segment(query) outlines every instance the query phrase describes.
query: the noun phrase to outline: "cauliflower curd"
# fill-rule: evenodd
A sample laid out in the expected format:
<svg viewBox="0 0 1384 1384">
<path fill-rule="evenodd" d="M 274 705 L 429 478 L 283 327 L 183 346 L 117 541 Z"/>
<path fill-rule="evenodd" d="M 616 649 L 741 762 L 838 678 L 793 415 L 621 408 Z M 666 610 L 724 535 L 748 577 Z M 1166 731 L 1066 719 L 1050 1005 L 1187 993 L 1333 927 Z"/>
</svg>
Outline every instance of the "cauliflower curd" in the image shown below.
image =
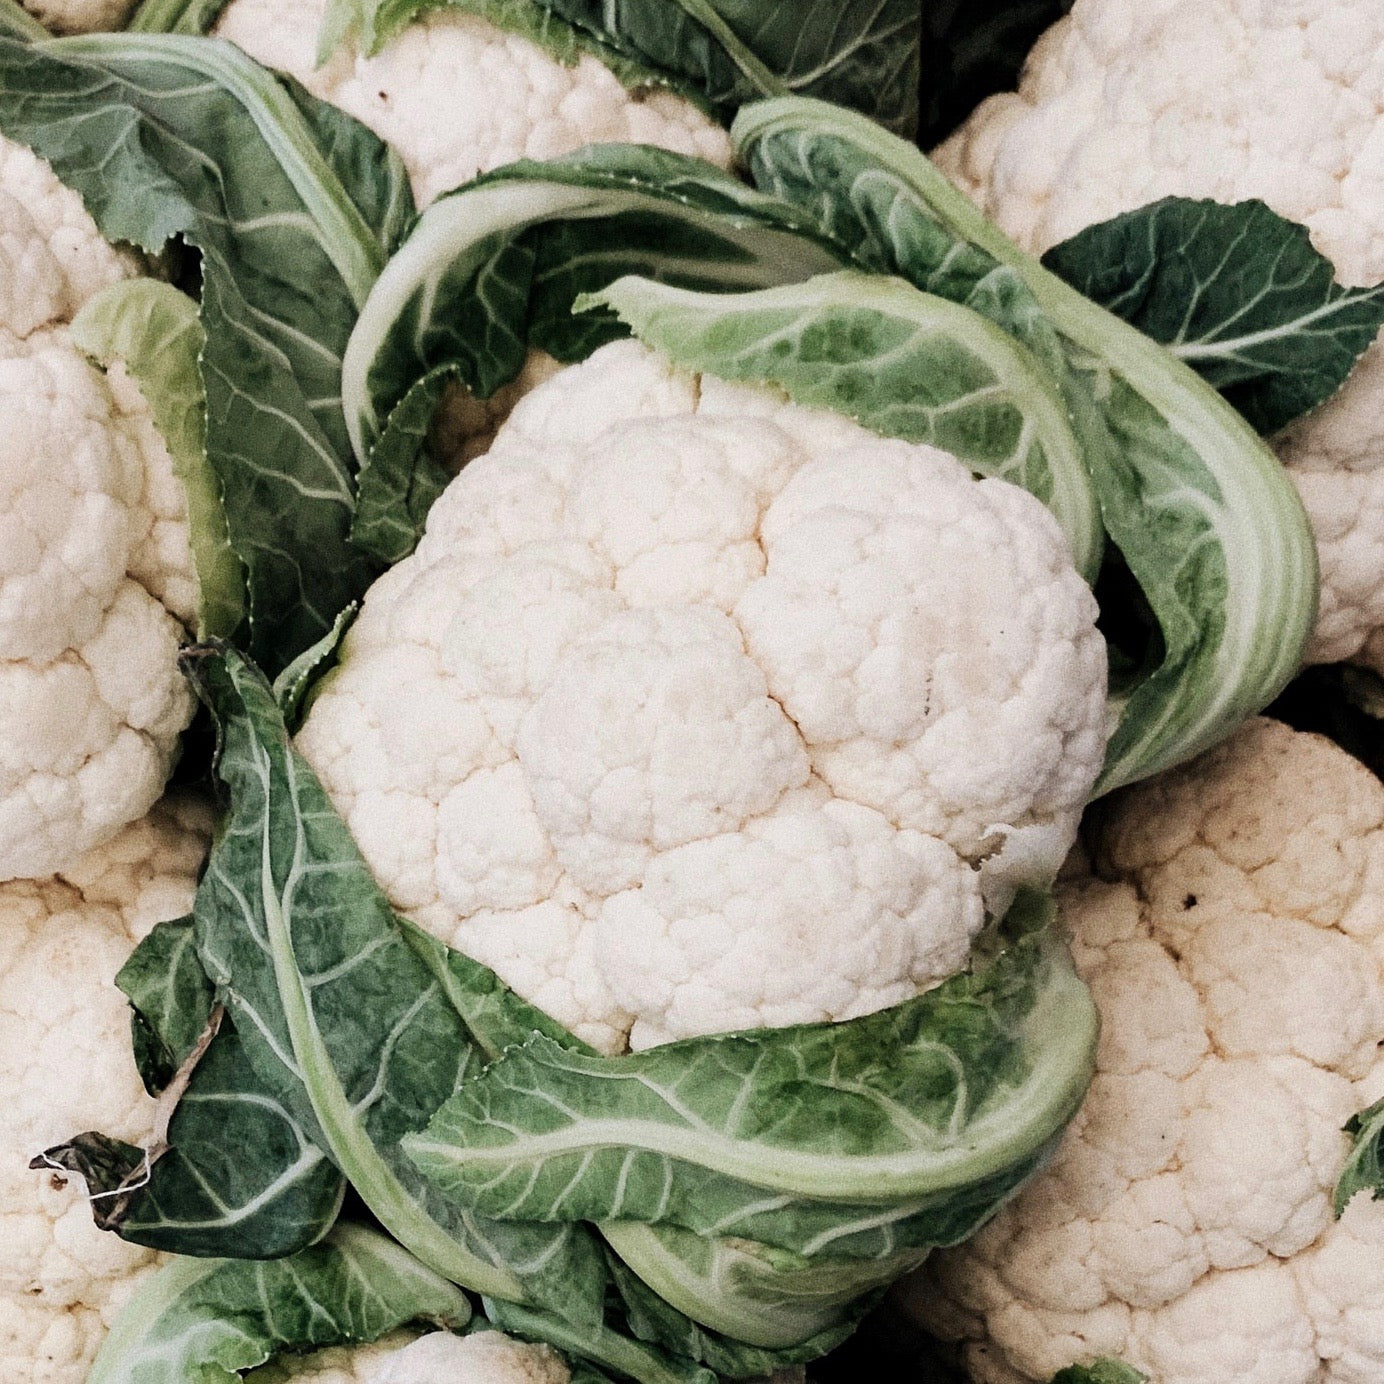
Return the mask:
<svg viewBox="0 0 1384 1384">
<path fill-rule="evenodd" d="M 1259 197 L 1278 213 L 1305 225 L 1343 284 L 1372 285 L 1384 280 L 1384 7 L 1375 0 L 1078 0 L 1071 14 L 1051 29 L 1031 52 L 1019 92 L 990 98 L 933 158 L 1009 234 L 1030 251 L 1041 252 L 1088 226 L 1172 194 L 1230 202 Z M 1322 603 L 1309 661 L 1357 659 L 1384 667 L 1384 342 L 1376 341 L 1337 397 L 1278 438 L 1278 448 L 1308 511 L 1322 560 Z"/>
<path fill-rule="evenodd" d="M 478 16 L 437 12 L 423 16 L 372 58 L 341 50 L 321 67 L 316 66 L 317 36 L 326 0 L 233 0 L 215 30 L 265 66 L 291 74 L 315 95 L 360 120 L 400 154 L 409 172 L 419 207 L 488 170 L 522 158 L 551 159 L 592 143 L 626 142 L 652 144 L 728 166 L 731 152 L 727 134 L 690 102 L 665 90 L 630 93 L 598 59 L 586 55 L 569 68 L 528 39 L 508 33 Z"/>
<path fill-rule="evenodd" d="M 154 1105 L 143 1089 L 131 1052 L 129 1006 L 112 981 L 135 945 L 157 923 L 187 913 L 210 832 L 209 814 L 201 803 L 175 796 L 55 877 L 0 883 L 0 1096 L 5 1112 L 0 1129 L 0 1379 L 19 1384 L 78 1384 L 119 1306 L 158 1256 L 95 1228 L 80 1180 L 63 1173 L 29 1171 L 29 1159 L 80 1131 L 98 1129 L 135 1144 L 151 1133 Z"/>
<path fill-rule="evenodd" d="M 196 595 L 184 494 L 139 389 L 118 367 L 103 376 L 73 346 L 66 324 L 97 290 L 131 275 L 134 267 L 104 241 L 79 200 L 29 150 L 0 138 L 0 454 L 0 880 L 52 874 L 148 811 L 161 793 L 194 702 L 175 665 L 178 642 L 195 615 Z"/>
<path fill-rule="evenodd" d="M 606 1052 L 738 1028 L 845 1019 L 900 1002 L 963 968 L 988 903 L 1002 908 L 1018 882 L 1051 879 L 1066 852 L 1103 755 L 1105 658 L 1091 597 L 1050 514 L 1028 494 L 999 480 L 977 481 L 952 457 L 792 405 L 776 393 L 679 373 L 644 346 L 612 344 L 522 399 L 489 453 L 469 465 L 435 505 L 417 552 L 376 582 L 298 738 L 393 903 L 439 937 L 493 968 L 520 993 Z"/>
<path fill-rule="evenodd" d="M 246 1384 L 569 1384 L 572 1372 L 550 1347 L 521 1343 L 497 1331 L 484 1330 L 462 1337 L 441 1330 L 410 1339 L 408 1333 L 398 1333 L 373 1344 L 325 1349 L 295 1360 L 287 1359 L 248 1374 Z"/>
<path fill-rule="evenodd" d="M 1335 1222 L 1331 1197 L 1351 1144 L 1341 1126 L 1384 1093 L 1384 787 L 1367 769 L 1325 740 L 1260 719 L 1199 761 L 1120 797 L 1095 831 L 1095 877 L 1066 885 L 1062 904 L 1076 962 L 1103 1013 L 1097 1076 L 1052 1165 L 967 1246 L 938 1254 L 904 1290 L 904 1299 L 939 1335 L 966 1342 L 966 1364 L 979 1384 L 1047 1381 L 1059 1367 L 1100 1356 L 1117 1356 L 1166 1384 L 1370 1384 L 1384 1376 L 1384 1205 L 1359 1194 Z"/>
</svg>

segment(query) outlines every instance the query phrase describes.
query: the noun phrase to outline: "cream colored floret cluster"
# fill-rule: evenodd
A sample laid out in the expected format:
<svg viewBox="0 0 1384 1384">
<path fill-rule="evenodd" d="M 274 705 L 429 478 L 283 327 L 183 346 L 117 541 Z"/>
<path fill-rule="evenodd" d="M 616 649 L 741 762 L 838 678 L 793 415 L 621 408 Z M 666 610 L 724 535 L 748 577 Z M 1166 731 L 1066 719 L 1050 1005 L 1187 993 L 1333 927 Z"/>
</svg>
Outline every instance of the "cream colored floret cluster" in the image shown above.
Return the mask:
<svg viewBox="0 0 1384 1384">
<path fill-rule="evenodd" d="M 905 1302 L 944 1337 L 966 1341 L 970 1375 L 982 1384 L 1042 1381 L 1073 1361 L 1117 1356 L 1164 1384 L 1368 1384 L 1384 1377 L 1384 1206 L 1360 1194 L 1336 1222 L 1330 1201 L 1351 1142 L 1341 1126 L 1384 1093 L 1384 786 L 1365 768 L 1331 743 L 1261 719 L 1200 760 L 1121 797 L 1093 840 L 1096 875 L 1068 886 L 1061 901 L 1078 968 L 1091 986 L 1103 1018 L 1097 1076 L 1052 1165 L 967 1246 L 937 1256 L 905 1289 Z"/>
<path fill-rule="evenodd" d="M 568 1384 L 572 1374 L 559 1355 L 549 1347 L 522 1343 L 496 1331 L 483 1330 L 464 1337 L 439 1331 L 411 1338 L 409 1333 L 399 1333 L 371 1345 L 330 1348 L 299 1359 L 286 1358 L 248 1376 L 245 1384 Z"/>
<path fill-rule="evenodd" d="M 325 0 L 233 0 L 216 30 L 266 66 L 293 75 L 315 95 L 357 118 L 399 153 L 411 176 L 415 198 L 421 206 L 483 172 L 520 159 L 552 159 L 588 144 L 627 142 L 651 144 L 727 166 L 731 151 L 726 133 L 689 102 L 664 90 L 630 93 L 603 64 L 589 55 L 566 67 L 528 39 L 504 32 L 480 17 L 440 11 L 423 16 L 372 58 L 343 50 L 322 67 L 316 67 L 316 44 Z"/>
<path fill-rule="evenodd" d="M 471 463 L 436 504 L 418 552 L 377 581 L 298 739 L 394 903 L 437 935 L 492 967 L 523 995 L 606 1051 L 738 1028 L 844 1019 L 897 1003 L 962 968 L 985 909 L 1024 873 L 1055 874 L 1103 755 L 1105 659 L 1093 602 L 1049 513 L 1028 494 L 1001 481 L 977 481 L 950 455 L 878 437 L 845 420 L 792 406 L 780 394 L 683 374 L 637 343 L 623 342 L 550 380 L 521 401 L 489 454 Z"/>
<path fill-rule="evenodd" d="M 78 1384 L 119 1307 L 157 1256 L 96 1229 L 79 1179 L 27 1169 L 30 1158 L 80 1132 L 95 1130 L 138 1144 L 151 1130 L 154 1103 L 145 1093 L 131 1056 L 129 1006 L 112 981 L 134 946 L 156 923 L 187 913 L 210 832 L 210 814 L 201 802 L 173 796 L 108 842 L 51 878 L 0 883 L 0 1201 L 0 1380 L 15 1384 Z"/>
<path fill-rule="evenodd" d="M 89 296 L 134 272 L 130 262 L 105 242 L 77 197 L 29 150 L 0 138 L 0 516 L 0 880 L 51 874 L 146 812 L 161 793 L 194 702 L 175 665 L 178 643 L 195 614 L 196 593 L 183 491 L 139 391 L 118 367 L 105 376 L 76 351 L 66 325 Z"/>
<path fill-rule="evenodd" d="M 1258 197 L 1282 215 L 1304 225 L 1346 285 L 1372 285 L 1384 280 L 1384 7 L 1375 0 L 1079 0 L 1070 16 L 1048 32 L 1031 53 L 1019 93 L 992 97 L 933 157 L 1019 243 L 1037 253 L 1098 222 L 1172 194 L 1233 202 Z M 1384 344 L 1375 343 L 1337 398 L 1285 434 L 1276 445 L 1306 504 L 1321 554 L 1324 594 L 1309 660 L 1363 659 L 1384 668 Z"/>
</svg>

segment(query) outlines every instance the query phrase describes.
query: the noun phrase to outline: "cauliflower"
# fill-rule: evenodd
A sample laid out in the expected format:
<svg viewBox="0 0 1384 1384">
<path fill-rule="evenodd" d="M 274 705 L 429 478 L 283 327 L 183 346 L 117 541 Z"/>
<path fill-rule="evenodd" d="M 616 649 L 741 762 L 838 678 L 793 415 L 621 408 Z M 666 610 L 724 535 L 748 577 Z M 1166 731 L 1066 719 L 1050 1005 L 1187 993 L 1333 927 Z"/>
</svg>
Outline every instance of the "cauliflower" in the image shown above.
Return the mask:
<svg viewBox="0 0 1384 1384">
<path fill-rule="evenodd" d="M 367 1346 L 330 1348 L 293 1361 L 285 1360 L 249 1374 L 246 1384 L 361 1384 L 499 1384 L 568 1384 L 572 1374 L 558 1354 L 546 1346 L 521 1343 L 497 1331 L 483 1330 L 464 1337 L 438 1331 L 411 1339 L 409 1333 L 399 1333 Z"/>
<path fill-rule="evenodd" d="M 76 194 L 61 185 L 46 164 L 22 147 L 0 139 L 0 403 L 7 423 L 0 437 L 0 880 L 50 875 L 146 812 L 161 793 L 194 702 L 175 665 L 182 627 L 195 618 L 196 591 L 183 490 L 139 390 L 118 366 L 103 376 L 73 346 L 66 324 L 94 292 L 133 273 L 133 265 L 102 239 Z"/>
<path fill-rule="evenodd" d="M 1384 279 L 1384 12 L 1376 0 L 1078 0 L 1071 14 L 1051 29 L 1032 51 L 1019 93 L 992 97 L 933 157 L 1024 248 L 1038 253 L 1090 225 L 1172 194 L 1234 202 L 1259 197 L 1282 215 L 1303 224 L 1347 285 L 1373 285 Z M 1356 658 L 1384 667 L 1384 344 L 1373 345 L 1338 397 L 1280 437 L 1277 448 L 1301 494 L 1319 544 L 1323 581 L 1321 611 L 1308 659 L 1317 662 Z"/>
<path fill-rule="evenodd" d="M 1052 1165 L 967 1246 L 939 1254 L 904 1290 L 906 1304 L 944 1338 L 964 1340 L 971 1377 L 988 1384 L 1047 1379 L 1061 1366 L 1099 1356 L 1121 1357 L 1162 1384 L 1366 1384 L 1384 1377 L 1384 1204 L 1358 1195 L 1335 1222 L 1331 1196 L 1351 1144 L 1341 1126 L 1384 1091 L 1384 786 L 1360 764 L 1323 739 L 1259 719 L 1204 758 L 1122 796 L 1094 832 L 1095 875 L 1066 885 L 1063 906 L 1077 964 L 1103 1012 L 1097 1076 Z"/>
<path fill-rule="evenodd" d="M 0 883 L 0 1088 L 6 1113 L 0 1133 L 0 1379 L 26 1384 L 78 1384 L 115 1312 L 158 1256 L 95 1229 L 81 1183 L 61 1173 L 28 1171 L 29 1158 L 80 1131 L 97 1128 L 130 1142 L 142 1141 L 152 1130 L 154 1103 L 144 1091 L 131 1054 L 129 1008 L 112 981 L 134 946 L 156 923 L 188 912 L 210 831 L 209 812 L 196 800 L 172 796 L 116 837 L 51 878 Z"/>
<path fill-rule="evenodd" d="M 124 28 L 138 4 L 138 0 L 22 0 L 24 8 L 55 34 L 69 34 L 119 30 Z"/>
<path fill-rule="evenodd" d="M 315 95 L 354 116 L 397 150 L 409 171 L 419 206 L 487 171 L 522 158 L 550 159 L 592 143 L 627 142 L 652 144 L 728 166 L 731 148 L 726 133 L 684 99 L 661 89 L 631 93 L 596 58 L 584 55 L 574 67 L 565 66 L 528 39 L 504 32 L 482 18 L 465 14 L 432 13 L 407 29 L 374 58 L 359 57 L 343 49 L 322 67 L 316 67 L 316 42 L 325 0 L 233 0 L 215 30 L 266 66 L 291 74 Z"/>
<path fill-rule="evenodd" d="M 999 480 L 975 481 L 955 459 L 932 448 L 882 439 L 843 419 L 794 406 L 776 392 L 682 374 L 639 343 L 616 342 L 521 400 L 488 454 L 471 463 L 436 504 L 417 552 L 374 584 L 298 740 L 394 904 L 434 934 L 493 968 L 520 993 L 605 1052 L 744 1027 L 846 1019 L 900 1002 L 962 968 L 988 903 L 1001 908 L 1018 880 L 1055 874 L 1103 757 L 1105 657 L 1092 599 L 1050 514 L 1028 494 Z"/>
</svg>

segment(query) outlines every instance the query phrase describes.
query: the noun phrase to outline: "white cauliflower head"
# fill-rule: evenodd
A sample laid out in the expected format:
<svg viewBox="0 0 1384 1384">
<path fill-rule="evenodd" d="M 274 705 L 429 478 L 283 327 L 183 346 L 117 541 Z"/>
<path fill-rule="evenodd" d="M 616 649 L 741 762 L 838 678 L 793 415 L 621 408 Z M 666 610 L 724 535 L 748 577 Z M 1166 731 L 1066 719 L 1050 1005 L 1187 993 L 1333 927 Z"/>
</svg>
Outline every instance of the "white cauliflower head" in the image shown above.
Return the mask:
<svg viewBox="0 0 1384 1384">
<path fill-rule="evenodd" d="M 443 12 L 430 13 L 401 33 L 375 57 L 361 57 L 345 49 L 317 68 L 315 46 L 326 0 L 232 0 L 215 30 L 265 66 L 291 74 L 315 95 L 355 117 L 396 150 L 407 166 L 420 207 L 483 172 L 520 159 L 552 159 L 591 143 L 644 142 L 728 166 L 730 149 L 727 133 L 686 100 L 663 90 L 629 92 L 595 57 L 583 56 L 573 67 L 563 65 L 530 40 L 504 32 L 480 16 Z"/>
<path fill-rule="evenodd" d="M 130 264 L 104 241 L 79 200 L 29 150 L 0 139 L 0 407 L 6 423 L 0 435 L 0 880 L 50 875 L 146 812 L 161 793 L 194 702 L 176 667 L 177 647 L 197 603 L 184 498 L 170 458 L 138 389 L 118 367 L 103 376 L 73 346 L 66 324 L 89 296 L 132 272 Z"/>
<path fill-rule="evenodd" d="M 1024 248 L 1039 253 L 1088 226 L 1171 195 L 1230 202 L 1256 198 L 1309 229 L 1314 245 L 1333 262 L 1340 282 L 1369 286 L 1384 280 L 1384 8 L 1375 0 L 1078 0 L 1072 13 L 1046 33 L 1030 55 L 1019 93 L 992 97 L 933 157 Z M 1278 439 L 1277 448 L 1300 492 L 1316 536 L 1322 564 L 1322 607 L 1307 658 L 1314 663 L 1361 657 L 1384 666 L 1384 635 L 1367 649 L 1369 637 L 1384 629 L 1384 345 L 1383 340 L 1371 347 L 1338 397 Z"/>
<path fill-rule="evenodd" d="M 247 1376 L 246 1384 L 514 1384 L 568 1384 L 572 1374 L 560 1356 L 547 1346 L 522 1343 L 497 1331 L 483 1330 L 462 1337 L 440 1330 L 415 1337 L 403 1331 L 369 1345 L 330 1348 L 297 1359 L 286 1357 Z"/>
<path fill-rule="evenodd" d="M 1105 655 L 1091 598 L 1049 513 L 1032 497 L 1000 480 L 975 481 L 955 459 L 932 448 L 881 439 L 842 419 L 796 407 L 776 392 L 682 374 L 639 343 L 617 342 L 521 400 L 490 452 L 469 465 L 435 505 L 417 552 L 377 581 L 298 738 L 393 903 L 439 937 L 492 967 L 520 993 L 605 1051 L 738 1028 L 846 1019 L 903 1001 L 962 968 L 988 902 L 1003 907 L 1015 853 L 1031 857 L 1031 878 L 1051 878 L 1065 854 L 1103 754 Z"/>
<path fill-rule="evenodd" d="M 1359 1195 L 1335 1222 L 1331 1197 L 1350 1144 L 1341 1126 L 1384 1089 L 1384 788 L 1362 765 L 1325 740 L 1260 719 L 1198 761 L 1119 797 L 1093 832 L 1096 877 L 1073 881 L 1061 898 L 1076 961 L 1102 1013 L 1095 1081 L 1052 1164 L 969 1245 L 939 1254 L 901 1291 L 912 1310 L 946 1338 L 964 1341 L 971 1376 L 983 1384 L 1045 1380 L 1065 1365 L 1105 1355 L 1124 1359 L 1162 1384 L 1361 1384 L 1384 1377 L 1384 1205 Z"/>
<path fill-rule="evenodd" d="M 22 0 L 23 7 L 55 34 L 70 34 L 120 30 L 124 28 L 140 0 Z"/>
<path fill-rule="evenodd" d="M 108 1325 L 139 1279 L 157 1262 L 157 1255 L 95 1229 L 80 1180 L 59 1172 L 29 1171 L 30 1158 L 78 1133 L 95 1128 L 132 1143 L 142 1142 L 152 1130 L 155 1103 L 144 1092 L 131 1052 L 129 1006 L 112 981 L 137 942 L 157 923 L 188 912 L 210 831 L 210 816 L 203 803 L 170 796 L 145 817 L 53 877 L 0 883 L 0 1095 L 5 1113 L 0 1133 L 0 1379 L 31 1384 L 80 1384 Z"/>
</svg>

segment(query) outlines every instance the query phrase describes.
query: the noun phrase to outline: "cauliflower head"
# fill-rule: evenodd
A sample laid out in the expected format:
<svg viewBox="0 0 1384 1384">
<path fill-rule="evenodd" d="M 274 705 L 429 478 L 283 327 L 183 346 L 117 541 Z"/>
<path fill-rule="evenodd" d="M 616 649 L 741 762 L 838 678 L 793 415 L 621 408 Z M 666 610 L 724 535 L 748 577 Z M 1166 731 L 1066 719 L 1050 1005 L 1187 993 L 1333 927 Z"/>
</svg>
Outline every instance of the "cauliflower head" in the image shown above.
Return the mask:
<svg viewBox="0 0 1384 1384">
<path fill-rule="evenodd" d="M 51 878 L 0 883 L 0 1092 L 6 1113 L 0 1131 L 0 1379 L 28 1384 L 79 1384 L 110 1322 L 136 1283 L 159 1256 L 96 1229 L 79 1179 L 27 1169 L 31 1157 L 83 1130 L 100 1129 L 135 1144 L 152 1131 L 155 1104 L 145 1093 L 131 1053 L 129 1007 L 112 981 L 135 945 L 155 924 L 188 912 L 210 832 L 210 813 L 198 800 L 172 795 L 147 816 Z"/>
<path fill-rule="evenodd" d="M 1384 1029 L 1384 784 L 1329 741 L 1259 719 L 1202 759 L 1121 796 L 1093 834 L 1095 875 L 1066 884 L 1062 901 L 1076 964 L 1091 988 L 1103 1019 L 1096 1078 L 1052 1165 L 967 1246 L 938 1254 L 903 1290 L 905 1304 L 943 1337 L 964 1341 L 971 1377 L 985 1384 L 1048 1380 L 1059 1367 L 1100 1356 L 1120 1357 L 1163 1384 L 1363 1384 L 1384 1377 L 1384 1205 L 1361 1194 L 1333 1221 L 1331 1196 L 1351 1144 L 1341 1126 L 1384 1093 L 1378 1036 Z"/>
<path fill-rule="evenodd" d="M 530 40 L 503 31 L 479 16 L 441 12 L 424 16 L 373 57 L 361 57 L 345 49 L 317 68 L 315 44 L 326 0 L 233 0 L 215 30 L 265 66 L 291 74 L 315 95 L 360 120 L 399 153 L 409 171 L 416 200 L 421 207 L 481 173 L 521 158 L 551 159 L 592 143 L 628 142 L 652 144 L 728 166 L 731 154 L 727 133 L 685 99 L 663 90 L 629 92 L 595 57 L 583 56 L 573 67 L 563 65 Z"/>
<path fill-rule="evenodd" d="M 1103 755 L 1105 660 L 1093 603 L 1053 518 L 1032 496 L 1000 480 L 975 481 L 956 459 L 935 449 L 880 438 L 843 419 L 794 406 L 777 392 L 684 374 L 637 342 L 615 342 L 520 401 L 489 453 L 468 465 L 435 505 L 417 551 L 374 584 L 298 738 L 394 905 L 439 937 L 493 968 L 522 995 L 605 1052 L 740 1028 L 847 1019 L 903 1001 L 963 967 L 988 903 L 1002 908 L 1019 877 L 1051 879 L 1066 852 Z"/>
<path fill-rule="evenodd" d="M 1078 0 L 1071 14 L 1048 31 L 1030 55 L 1019 92 L 990 98 L 932 157 L 1023 247 L 1039 253 L 1091 225 L 1171 194 L 1232 202 L 1256 197 L 1309 230 L 1314 245 L 1334 263 L 1340 282 L 1369 286 L 1384 280 L 1384 9 L 1374 0 Z M 1337 398 L 1287 431 L 1275 444 L 1304 501 L 1318 543 L 1323 583 L 1319 621 L 1307 656 L 1313 663 L 1357 658 L 1384 669 L 1384 344 L 1382 339 L 1369 350 Z"/>
<path fill-rule="evenodd" d="M 46 27 L 56 34 L 70 34 L 120 30 L 124 28 L 138 4 L 138 0 L 22 0 L 23 6 Z"/>
<path fill-rule="evenodd" d="M 483 1330 L 463 1337 L 442 1331 L 411 1337 L 409 1332 L 397 1333 L 370 1345 L 331 1348 L 294 1360 L 281 1361 L 250 1374 L 245 1384 L 443 1384 L 444 1380 L 462 1384 L 568 1384 L 572 1374 L 558 1354 L 549 1347 L 519 1342 L 497 1331 Z"/>
<path fill-rule="evenodd" d="M 31 151 L 0 138 L 0 408 L 7 424 L 0 435 L 0 880 L 52 874 L 147 812 L 162 791 L 194 703 L 177 669 L 176 654 L 183 627 L 195 618 L 196 593 L 185 497 L 140 391 L 118 366 L 103 376 L 74 347 L 66 324 L 94 292 L 135 272 L 132 264 L 104 241 L 79 200 Z"/>
</svg>

